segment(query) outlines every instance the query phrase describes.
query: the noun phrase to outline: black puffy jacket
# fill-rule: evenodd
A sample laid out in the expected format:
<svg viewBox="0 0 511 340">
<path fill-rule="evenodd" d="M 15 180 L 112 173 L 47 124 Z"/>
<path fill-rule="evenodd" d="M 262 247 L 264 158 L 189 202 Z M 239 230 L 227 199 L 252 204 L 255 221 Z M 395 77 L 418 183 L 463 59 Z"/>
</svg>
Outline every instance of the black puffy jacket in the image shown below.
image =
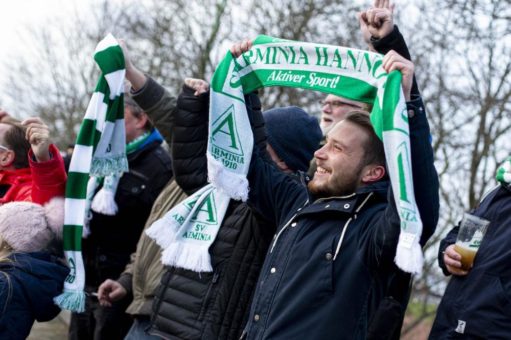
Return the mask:
<svg viewBox="0 0 511 340">
<path fill-rule="evenodd" d="M 209 250 L 214 270 L 212 273 L 199 273 L 179 268 L 168 267 L 164 274 L 153 305 L 153 312 L 150 333 L 172 339 L 238 339 L 243 331 L 256 283 L 270 242 L 276 227 L 265 222 L 244 203 L 231 201 L 216 238 Z M 178 111 L 174 116 L 174 128 L 171 145 L 175 179 L 187 194 L 192 194 L 207 183 L 207 166 L 206 155 L 208 127 L 208 110 L 209 98 L 207 94 L 196 97 L 191 89 L 185 86 L 178 100 Z M 260 110 L 260 101 L 256 95 L 246 95 L 247 107 L 252 109 L 252 124 L 254 128 L 254 141 L 259 149 L 264 149 L 266 144 L 263 119 Z"/>
</svg>

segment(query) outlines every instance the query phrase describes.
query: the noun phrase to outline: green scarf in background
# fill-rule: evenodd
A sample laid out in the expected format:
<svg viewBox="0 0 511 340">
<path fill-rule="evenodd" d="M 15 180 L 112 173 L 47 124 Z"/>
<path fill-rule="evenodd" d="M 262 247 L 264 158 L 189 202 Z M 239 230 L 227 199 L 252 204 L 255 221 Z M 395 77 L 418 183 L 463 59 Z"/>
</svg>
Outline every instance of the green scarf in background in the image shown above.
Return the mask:
<svg viewBox="0 0 511 340">
<path fill-rule="evenodd" d="M 96 181 L 94 177 L 120 176 L 128 167 L 125 150 L 124 102 L 123 97 L 125 70 L 125 64 L 122 50 L 113 36 L 109 34 L 96 47 L 94 58 L 102 72 L 80 128 L 70 165 L 65 195 L 65 217 L 63 233 L 63 244 L 65 256 L 71 270 L 64 284 L 64 293 L 54 298 L 56 304 L 62 308 L 77 312 L 83 312 L 85 308 L 85 274 L 81 250 L 82 231 L 90 205 L 87 199 L 96 188 Z"/>
<path fill-rule="evenodd" d="M 505 162 L 498 168 L 496 176 L 497 181 L 498 181 L 503 184 L 511 184 L 511 157 L 508 157 Z"/>
</svg>

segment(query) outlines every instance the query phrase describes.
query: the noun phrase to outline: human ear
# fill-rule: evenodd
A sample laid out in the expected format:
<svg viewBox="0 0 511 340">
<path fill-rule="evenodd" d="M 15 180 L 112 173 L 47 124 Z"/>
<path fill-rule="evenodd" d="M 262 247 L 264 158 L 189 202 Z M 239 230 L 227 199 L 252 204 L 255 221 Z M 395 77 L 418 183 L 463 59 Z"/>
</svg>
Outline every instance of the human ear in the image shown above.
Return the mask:
<svg viewBox="0 0 511 340">
<path fill-rule="evenodd" d="M 375 182 L 380 180 L 384 177 L 386 172 L 384 166 L 371 164 L 372 165 L 367 165 L 363 168 L 361 181 L 363 182 L 361 183 L 370 183 Z"/>
<path fill-rule="evenodd" d="M 8 150 L 1 155 L 0 160 L 0 166 L 5 167 L 10 166 L 14 161 L 14 153 L 12 150 Z"/>
<path fill-rule="evenodd" d="M 148 119 L 149 119 L 146 113 L 141 113 L 137 119 L 137 120 L 136 124 L 137 128 L 142 129 L 146 126 Z"/>
</svg>

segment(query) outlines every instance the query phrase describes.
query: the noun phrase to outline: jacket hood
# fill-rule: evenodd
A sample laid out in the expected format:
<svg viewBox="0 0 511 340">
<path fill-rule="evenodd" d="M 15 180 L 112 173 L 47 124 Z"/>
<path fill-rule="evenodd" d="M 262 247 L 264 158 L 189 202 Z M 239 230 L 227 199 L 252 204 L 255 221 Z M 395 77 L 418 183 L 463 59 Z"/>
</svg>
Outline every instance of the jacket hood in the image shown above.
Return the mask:
<svg viewBox="0 0 511 340">
<path fill-rule="evenodd" d="M 6 261 L 0 264 L 0 269 L 10 275 L 12 281 L 13 289 L 16 289 L 15 285 L 19 285 L 28 302 L 29 302 L 35 317 L 39 321 L 47 321 L 53 319 L 61 310 L 53 303 L 53 298 L 62 292 L 64 281 L 70 270 L 55 257 L 47 253 L 41 252 L 35 253 L 14 253 L 10 255 Z"/>
</svg>

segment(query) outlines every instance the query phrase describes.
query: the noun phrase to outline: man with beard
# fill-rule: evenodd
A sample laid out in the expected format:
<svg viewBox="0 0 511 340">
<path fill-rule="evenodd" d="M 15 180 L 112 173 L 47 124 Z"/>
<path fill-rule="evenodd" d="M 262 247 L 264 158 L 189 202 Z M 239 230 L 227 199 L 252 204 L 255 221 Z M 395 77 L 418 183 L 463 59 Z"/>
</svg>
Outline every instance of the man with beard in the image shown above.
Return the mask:
<svg viewBox="0 0 511 340">
<path fill-rule="evenodd" d="M 298 182 L 278 172 L 255 149 L 248 177 L 250 186 L 249 203 L 268 219 L 279 226 L 260 274 L 244 336 L 249 339 L 365 339 L 370 321 L 385 289 L 389 275 L 395 268 L 393 262 L 400 232 L 400 221 L 386 173 L 383 145 L 374 132 L 367 113 L 356 110 L 334 126 L 328 134 L 326 144 L 314 154 L 318 167 L 311 183 Z M 429 139 L 429 128 L 420 97 L 411 99 L 414 64 L 392 51 L 384 57 L 383 66 L 387 73 L 397 68 L 402 74 L 402 85 L 409 115 L 412 167 L 416 201 L 423 220 L 423 234 L 428 238 L 435 228 L 438 217 L 438 178 L 433 162 L 433 154 Z M 245 42 L 230 49 L 235 56 L 247 48 Z"/>
</svg>

